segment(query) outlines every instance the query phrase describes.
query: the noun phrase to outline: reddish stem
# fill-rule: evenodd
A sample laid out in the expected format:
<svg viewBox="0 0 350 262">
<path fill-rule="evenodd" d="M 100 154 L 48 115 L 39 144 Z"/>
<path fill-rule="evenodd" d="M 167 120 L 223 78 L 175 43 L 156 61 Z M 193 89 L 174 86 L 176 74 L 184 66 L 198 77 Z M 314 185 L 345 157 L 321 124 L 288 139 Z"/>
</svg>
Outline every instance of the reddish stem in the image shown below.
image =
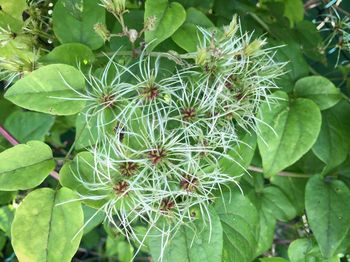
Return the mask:
<svg viewBox="0 0 350 262">
<path fill-rule="evenodd" d="M 0 133 L 10 144 L 14 146 L 19 144 L 19 142 L 7 131 L 4 127 L 0 125 Z M 51 176 L 57 180 L 59 179 L 59 176 L 57 172 L 56 171 L 52 171 L 50 174 Z"/>
<path fill-rule="evenodd" d="M 0 125 L 0 133 L 7 141 L 13 145 L 16 145 L 20 143 L 4 128 Z"/>
</svg>

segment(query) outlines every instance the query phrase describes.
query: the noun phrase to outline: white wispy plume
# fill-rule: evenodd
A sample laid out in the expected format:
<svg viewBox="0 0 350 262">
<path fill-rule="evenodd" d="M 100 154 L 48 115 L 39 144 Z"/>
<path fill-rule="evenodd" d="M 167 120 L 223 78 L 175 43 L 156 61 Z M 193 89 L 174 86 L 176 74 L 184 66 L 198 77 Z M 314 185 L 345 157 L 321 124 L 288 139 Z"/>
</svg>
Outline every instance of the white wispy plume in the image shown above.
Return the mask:
<svg viewBox="0 0 350 262">
<path fill-rule="evenodd" d="M 92 163 L 87 163 L 93 171 L 92 178 L 87 181 L 82 174 L 75 172 L 75 176 L 87 193 L 80 193 L 80 198 L 84 200 L 104 202 L 99 210 L 103 210 L 109 224 L 119 229 L 129 240 L 137 243 L 140 249 L 147 241 L 148 234 L 155 229 L 162 240 L 161 261 L 165 246 L 182 225 L 195 229 L 193 221 L 197 219 L 205 219 L 211 228 L 209 207 L 224 187 L 239 186 L 237 180 L 240 174 L 234 177 L 222 172 L 220 164 L 223 159 L 239 165 L 239 159 L 234 159 L 228 154 L 233 146 L 241 143 L 237 134 L 238 128 L 250 132 L 258 132 L 256 114 L 261 103 L 269 100 L 270 90 L 276 89 L 275 79 L 282 75 L 284 63 L 277 63 L 274 59 L 276 48 L 268 48 L 266 39 L 260 38 L 254 39 L 253 34 L 243 33 L 238 17 L 234 17 L 230 25 L 224 28 L 224 32 L 199 29 L 199 43 L 197 52 L 188 55 L 194 59 L 194 64 L 183 63 L 183 67 L 170 72 L 162 70 L 161 59 L 142 53 L 137 62 L 130 65 L 121 65 L 114 61 L 117 54 L 110 58 L 103 71 L 99 73 L 91 69 L 86 75 L 87 88 L 85 92 L 75 91 L 78 100 L 86 101 L 85 117 L 87 122 L 94 117 L 98 117 L 97 125 L 98 133 L 96 144 L 93 148 L 87 149 L 94 156 Z M 136 228 L 141 224 L 149 226 L 145 233 L 140 234 Z M 112 117 L 105 118 L 105 110 L 112 111 Z M 113 129 L 105 128 L 112 123 Z"/>
</svg>

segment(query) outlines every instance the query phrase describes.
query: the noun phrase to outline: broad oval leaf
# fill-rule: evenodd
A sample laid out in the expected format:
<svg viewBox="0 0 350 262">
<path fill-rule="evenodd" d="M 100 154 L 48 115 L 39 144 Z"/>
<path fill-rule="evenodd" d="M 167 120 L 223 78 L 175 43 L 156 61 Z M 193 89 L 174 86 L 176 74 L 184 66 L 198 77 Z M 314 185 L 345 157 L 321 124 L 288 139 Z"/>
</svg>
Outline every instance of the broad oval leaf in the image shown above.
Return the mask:
<svg viewBox="0 0 350 262">
<path fill-rule="evenodd" d="M 231 159 L 225 158 L 220 159 L 219 164 L 222 172 L 229 175 L 234 176 L 239 176 L 247 172 L 246 170 L 251 162 L 253 158 L 256 147 L 257 142 L 257 138 L 255 134 L 246 134 L 242 139 L 241 143 L 231 147 L 232 148 L 228 151 L 228 155 L 232 158 Z"/>
<path fill-rule="evenodd" d="M 98 127 L 99 125 L 98 120 L 109 124 L 105 124 L 105 132 L 109 134 L 115 133 L 114 129 L 117 125 L 117 121 L 115 118 L 115 114 L 113 109 L 109 108 L 106 108 L 98 114 L 91 114 L 91 117 L 88 112 L 89 117 L 87 119 L 85 109 L 77 115 L 75 125 L 76 129 L 75 144 L 75 148 L 78 150 L 89 147 L 95 144 L 98 140 L 98 134 L 99 136 Z"/>
<path fill-rule="evenodd" d="M 68 44 L 63 44 L 54 48 L 50 53 L 40 59 L 40 63 L 41 62 L 49 64 L 54 64 L 58 63 L 71 65 L 76 67 L 79 65 L 85 65 L 90 64 L 94 61 L 95 57 L 91 49 L 87 46 L 83 44 L 77 43 L 66 43 Z"/>
<path fill-rule="evenodd" d="M 14 212 L 15 212 L 13 207 L 9 205 L 10 206 L 4 206 L 0 207 L 0 231 L 2 230 L 7 236 L 11 237 L 11 226 L 14 216 Z"/>
<path fill-rule="evenodd" d="M 168 3 L 168 0 L 147 0 L 145 4 L 145 13 L 144 18 L 146 23 L 150 17 L 156 17 L 156 22 L 155 29 L 151 31 L 145 31 L 145 39 L 148 44 L 149 42 L 149 50 L 151 50 L 155 47 L 173 34 L 184 22 L 186 18 L 186 12 L 182 5 L 176 2 Z"/>
<path fill-rule="evenodd" d="M 85 102 L 78 100 L 70 100 L 77 97 L 76 91 L 81 91 L 85 89 L 85 80 L 80 71 L 69 65 L 59 64 L 55 64 L 42 67 L 34 71 L 22 79 L 18 80 L 5 94 L 5 98 L 17 105 L 27 109 L 55 115 L 70 115 L 78 113 L 84 108 Z"/>
<path fill-rule="evenodd" d="M 105 11 L 103 7 L 99 5 L 100 1 L 98 0 L 59 0 L 55 5 L 52 16 L 53 22 L 53 30 L 58 39 L 62 43 L 71 43 L 78 42 L 87 45 L 93 50 L 100 48 L 104 44 L 104 40 L 95 32 L 94 25 L 98 23 L 105 23 Z"/>
<path fill-rule="evenodd" d="M 263 123 L 259 124 L 261 134 L 258 138 L 258 144 L 262 159 L 265 176 L 270 177 L 294 163 L 304 155 L 312 146 L 316 141 L 321 125 L 321 114 L 319 109 L 315 103 L 308 99 L 300 98 L 290 101 L 287 94 L 281 91 L 272 94 L 280 100 L 273 105 L 263 104 L 260 111 L 260 118 Z"/>
<path fill-rule="evenodd" d="M 199 43 L 198 35 L 199 31 L 198 32 L 198 27 L 214 27 L 214 25 L 208 17 L 203 13 L 195 8 L 192 7 L 186 10 L 187 15 L 185 23 L 172 35 L 172 40 L 179 46 L 188 52 L 195 52 Z"/>
<path fill-rule="evenodd" d="M 295 23 L 298 22 L 302 21 L 304 17 L 304 8 L 303 1 L 301 0 L 284 0 L 285 7 L 284 12 L 284 16 L 286 16 L 289 20 L 291 25 L 294 26 Z"/>
<path fill-rule="evenodd" d="M 256 256 L 260 255 L 269 250 L 273 242 L 276 224 L 276 220 L 274 216 L 272 216 L 271 212 L 263 206 L 262 199 L 259 194 L 253 191 L 247 195 L 254 205 L 258 212 L 259 220 L 258 232 L 257 237 L 257 241 Z"/>
<path fill-rule="evenodd" d="M 305 192 L 305 188 L 307 180 L 307 178 L 302 178 L 296 177 L 298 178 L 283 176 L 275 176 L 271 178 L 271 183 L 277 186 L 286 196 L 294 207 L 298 215 L 300 215 L 304 213 L 304 209 L 305 207 L 304 202 Z"/>
<path fill-rule="evenodd" d="M 0 5 L 1 9 L 0 16 L 0 27 L 6 30 L 6 29 L 10 28 L 13 32 L 18 32 L 21 30 L 23 25 L 22 14 L 28 7 L 26 0 L 20 0 L 12 1 L 4 0 L 0 0 Z"/>
<path fill-rule="evenodd" d="M 264 188 L 262 192 L 261 193 L 262 208 L 264 209 L 269 213 L 275 218 L 282 221 L 288 221 L 292 219 L 297 215 L 296 210 L 292 204 L 283 192 L 278 188 L 273 186 L 269 186 L 269 187 Z"/>
<path fill-rule="evenodd" d="M 32 261 L 54 261 L 69 262 L 77 250 L 82 236 L 83 230 L 81 230 L 84 221 L 82 208 L 80 203 L 76 201 L 68 202 L 76 198 L 75 194 L 70 190 L 66 188 L 62 188 L 57 191 L 47 188 L 43 188 L 34 191 L 27 195 L 16 211 L 11 230 L 12 240 L 12 244 L 17 257 L 21 262 Z"/>
<path fill-rule="evenodd" d="M 218 198 L 218 201 L 215 205 L 215 209 L 220 218 L 223 230 L 223 261 L 230 261 L 251 262 L 255 256 L 257 245 L 257 238 L 258 212 L 254 206 L 247 197 L 245 197 L 238 192 L 234 192 L 233 194 L 225 193 L 222 198 Z"/>
<path fill-rule="evenodd" d="M 317 245 L 312 239 L 308 239 L 304 238 L 306 239 L 299 239 L 295 240 L 289 245 L 288 252 L 288 256 L 291 262 L 301 262 L 316 261 L 320 261 L 322 256 Z"/>
<path fill-rule="evenodd" d="M 82 183 L 94 183 L 94 169 L 95 165 L 94 160 L 94 155 L 89 152 L 81 152 L 76 155 L 73 161 L 67 162 L 61 169 L 59 174 L 60 180 L 60 184 L 75 191 L 82 195 L 91 197 L 95 196 L 108 195 L 110 192 L 99 190 L 90 190 Z M 88 205 L 94 207 L 99 207 L 106 202 L 103 200 L 83 200 Z"/>
<path fill-rule="evenodd" d="M 336 88 L 334 84 L 326 78 L 321 76 L 309 76 L 301 79 L 296 82 L 294 90 L 296 95 L 300 97 L 308 98 L 312 100 L 319 106 L 322 111 L 333 106 L 339 102 L 342 98 L 340 90 Z"/>
<path fill-rule="evenodd" d="M 5 120 L 4 126 L 19 142 L 23 143 L 27 142 L 31 140 L 35 140 L 44 141 L 45 135 L 47 135 L 55 121 L 55 117 L 50 115 L 36 112 L 15 111 Z"/>
<path fill-rule="evenodd" d="M 43 182 L 43 181 L 55 167 L 55 163 L 53 159 L 52 152 L 49 146 L 39 141 L 30 141 L 26 144 L 19 144 L 0 153 L 0 190 L 6 191 L 23 190 L 29 189 L 37 186 Z"/>
<path fill-rule="evenodd" d="M 315 175 L 307 182 L 305 197 L 305 206 L 309 224 L 316 239 L 322 254 L 325 258 L 329 259 L 339 252 L 343 252 L 345 250 L 339 250 L 349 234 L 350 226 L 350 211 L 347 207 L 350 199 L 350 190 L 342 181 L 329 178 L 324 179 L 321 175 Z"/>
<path fill-rule="evenodd" d="M 284 41 L 274 41 L 270 40 L 269 42 L 275 45 L 283 45 L 279 48 L 276 51 L 275 61 L 283 62 L 290 61 L 284 67 L 285 74 L 275 80 L 278 86 L 282 87 L 286 91 L 288 92 L 293 90 L 296 81 L 301 78 L 309 75 L 309 66 L 305 59 L 305 58 L 300 48 L 300 45 L 295 42 L 290 42 L 286 46 Z"/>
<path fill-rule="evenodd" d="M 350 139 L 349 135 L 350 129 L 349 120 L 350 106 L 346 101 L 338 103 L 336 106 L 322 112 L 322 124 L 320 133 L 317 140 L 312 149 L 315 155 L 327 165 L 324 171 L 325 172 L 329 171 L 334 168 L 341 164 L 345 160 L 347 156 L 349 151 Z"/>
<path fill-rule="evenodd" d="M 194 224 L 195 229 L 193 228 L 182 226 L 176 234 L 167 244 L 164 251 L 162 259 L 163 261 L 192 262 L 212 262 L 221 261 L 223 242 L 223 232 L 219 217 L 213 209 L 210 209 L 210 221 L 206 218 L 201 218 L 195 221 Z M 152 256 L 155 261 L 159 261 L 162 245 L 162 237 L 157 234 L 159 234 L 157 230 L 152 230 L 154 235 L 155 236 L 149 237 L 149 246 Z"/>
<path fill-rule="evenodd" d="M 319 61 L 323 63 L 327 63 L 326 56 L 327 53 L 323 52 L 320 51 L 320 46 L 324 45 L 323 44 L 323 39 L 318 29 L 317 28 L 317 24 L 316 24 L 311 21 L 307 20 L 304 20 L 296 24 L 295 29 L 295 39 L 300 43 L 302 43 L 302 49 L 305 55 L 312 59 L 312 60 Z"/>
</svg>

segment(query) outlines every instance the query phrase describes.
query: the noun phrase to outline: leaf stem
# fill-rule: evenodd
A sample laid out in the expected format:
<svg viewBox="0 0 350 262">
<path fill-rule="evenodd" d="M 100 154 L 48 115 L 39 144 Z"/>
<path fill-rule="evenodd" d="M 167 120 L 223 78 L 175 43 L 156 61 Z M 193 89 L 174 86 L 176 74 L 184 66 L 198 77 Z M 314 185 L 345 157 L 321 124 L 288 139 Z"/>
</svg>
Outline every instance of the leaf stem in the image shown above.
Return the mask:
<svg viewBox="0 0 350 262">
<path fill-rule="evenodd" d="M 19 142 L 7 131 L 4 127 L 0 125 L 0 133 L 10 144 L 14 146 L 15 145 L 19 144 Z"/>
<path fill-rule="evenodd" d="M 275 175 L 288 177 L 303 178 L 309 178 L 310 176 L 310 175 L 298 173 L 283 171 L 280 172 Z M 259 167 L 251 166 L 250 167 L 249 165 L 248 170 L 253 171 L 259 173 L 264 173 L 263 169 Z"/>
<path fill-rule="evenodd" d="M 0 133 L 10 144 L 14 146 L 19 144 L 19 142 L 4 128 L 1 124 L 0 126 Z M 52 171 L 50 174 L 51 176 L 57 180 L 59 179 L 59 176 L 57 172 L 56 171 Z"/>
</svg>

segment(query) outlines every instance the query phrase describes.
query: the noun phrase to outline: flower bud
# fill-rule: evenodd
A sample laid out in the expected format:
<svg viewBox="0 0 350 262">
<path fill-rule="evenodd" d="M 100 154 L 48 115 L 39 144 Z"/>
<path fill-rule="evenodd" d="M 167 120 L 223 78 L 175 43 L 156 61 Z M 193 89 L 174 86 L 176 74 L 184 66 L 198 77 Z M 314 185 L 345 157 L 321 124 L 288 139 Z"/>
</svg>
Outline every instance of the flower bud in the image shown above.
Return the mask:
<svg viewBox="0 0 350 262">
<path fill-rule="evenodd" d="M 204 48 L 200 48 L 202 49 L 198 49 L 196 58 L 195 60 L 197 65 L 205 65 L 208 59 L 209 54 L 208 53 L 206 49 Z"/>
<path fill-rule="evenodd" d="M 232 20 L 229 25 L 224 27 L 224 35 L 226 38 L 230 38 L 237 32 L 239 27 L 238 24 L 238 20 L 237 15 L 234 15 L 232 19 Z"/>
<path fill-rule="evenodd" d="M 121 14 L 124 13 L 125 10 L 126 0 L 113 0 L 114 10 L 117 14 Z"/>
<path fill-rule="evenodd" d="M 134 29 L 130 29 L 129 31 L 128 29 L 128 37 L 130 42 L 133 43 L 137 40 L 138 36 L 138 32 Z"/>
<path fill-rule="evenodd" d="M 94 29 L 95 31 L 105 42 L 110 40 L 110 32 L 106 27 L 106 25 L 102 23 L 98 23 L 94 25 Z"/>
<path fill-rule="evenodd" d="M 254 41 L 249 44 L 245 47 L 244 52 L 246 56 L 250 56 L 256 54 L 266 42 L 264 40 L 256 39 Z"/>
<path fill-rule="evenodd" d="M 126 0 L 101 0 L 102 4 L 103 7 L 107 9 L 107 11 L 116 14 L 120 14 L 124 13 L 126 9 L 125 10 Z"/>
</svg>

